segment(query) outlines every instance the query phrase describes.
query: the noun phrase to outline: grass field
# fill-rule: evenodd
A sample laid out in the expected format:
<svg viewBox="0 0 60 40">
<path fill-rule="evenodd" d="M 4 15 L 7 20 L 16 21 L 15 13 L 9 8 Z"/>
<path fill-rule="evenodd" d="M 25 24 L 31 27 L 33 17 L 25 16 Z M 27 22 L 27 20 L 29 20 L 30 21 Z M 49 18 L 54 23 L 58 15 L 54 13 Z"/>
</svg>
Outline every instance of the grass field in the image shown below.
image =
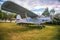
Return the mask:
<svg viewBox="0 0 60 40">
<path fill-rule="evenodd" d="M 60 25 L 54 25 L 50 24 L 49 26 L 49 24 L 45 24 L 45 28 L 41 29 L 39 28 L 41 27 L 35 26 L 23 26 L 25 25 L 21 26 L 23 25 L 18 25 L 14 23 L 0 23 L 0 40 L 60 40 Z"/>
</svg>

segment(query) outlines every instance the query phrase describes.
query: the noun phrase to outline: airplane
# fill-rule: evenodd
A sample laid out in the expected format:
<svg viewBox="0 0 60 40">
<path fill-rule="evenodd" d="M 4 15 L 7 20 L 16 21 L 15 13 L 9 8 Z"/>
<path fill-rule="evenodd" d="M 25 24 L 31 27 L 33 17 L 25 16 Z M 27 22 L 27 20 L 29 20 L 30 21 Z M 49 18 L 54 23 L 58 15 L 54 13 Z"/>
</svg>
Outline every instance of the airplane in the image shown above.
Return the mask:
<svg viewBox="0 0 60 40">
<path fill-rule="evenodd" d="M 16 23 L 18 24 L 22 24 L 20 23 L 25 24 L 25 23 L 28 24 L 39 24 L 39 25 L 43 23 L 45 23 L 45 21 L 41 20 L 38 15 L 27 9 L 19 5 L 14 2 L 10 1 L 6 1 L 2 4 L 1 9 L 3 10 L 15 13 L 17 14 L 16 19 Z M 44 20 L 46 20 L 45 18 Z"/>
</svg>

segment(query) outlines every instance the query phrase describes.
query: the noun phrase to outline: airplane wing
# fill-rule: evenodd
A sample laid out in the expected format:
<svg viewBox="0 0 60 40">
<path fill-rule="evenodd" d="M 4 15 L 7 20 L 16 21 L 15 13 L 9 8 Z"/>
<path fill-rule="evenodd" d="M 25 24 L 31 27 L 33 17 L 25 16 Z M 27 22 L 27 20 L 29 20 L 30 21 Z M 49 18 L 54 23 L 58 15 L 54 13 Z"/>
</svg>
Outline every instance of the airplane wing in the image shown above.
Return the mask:
<svg viewBox="0 0 60 40">
<path fill-rule="evenodd" d="M 34 18 L 38 16 L 39 15 L 37 15 L 29 10 L 15 3 L 11 1 L 7 1 L 3 3 L 1 7 L 1 9 L 7 11 L 19 14 L 22 16 L 20 17 L 25 17 L 25 15 L 26 13 L 28 17 Z"/>
</svg>

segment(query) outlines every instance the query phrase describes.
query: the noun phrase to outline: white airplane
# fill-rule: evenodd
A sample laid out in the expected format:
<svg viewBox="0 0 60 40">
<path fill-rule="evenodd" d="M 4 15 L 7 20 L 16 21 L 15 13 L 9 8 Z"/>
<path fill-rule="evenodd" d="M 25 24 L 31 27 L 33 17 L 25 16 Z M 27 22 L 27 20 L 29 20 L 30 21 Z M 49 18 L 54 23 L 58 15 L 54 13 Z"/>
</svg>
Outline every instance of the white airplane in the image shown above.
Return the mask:
<svg viewBox="0 0 60 40">
<path fill-rule="evenodd" d="M 39 24 L 44 23 L 46 22 L 42 20 L 49 20 L 51 18 L 43 18 L 43 19 L 38 17 L 38 15 L 34 13 L 29 10 L 28 10 L 25 8 L 11 1 L 7 1 L 3 3 L 1 7 L 1 9 L 7 11 L 15 13 L 17 13 L 16 19 L 16 23 L 25 23 L 30 24 L 28 23 L 35 24 Z"/>
<path fill-rule="evenodd" d="M 40 18 L 38 17 L 34 18 L 28 17 L 22 19 L 20 15 L 18 14 L 16 17 L 16 23 L 29 23 L 33 24 L 31 23 L 36 24 L 41 24 L 46 22 L 50 22 L 51 20 L 51 18 L 49 17 L 44 17 Z"/>
<path fill-rule="evenodd" d="M 29 23 L 33 24 L 31 23 L 36 24 L 41 24 L 42 22 L 43 21 L 38 18 L 34 18 L 28 17 L 22 19 L 20 15 L 18 14 L 16 17 L 16 23 Z"/>
</svg>

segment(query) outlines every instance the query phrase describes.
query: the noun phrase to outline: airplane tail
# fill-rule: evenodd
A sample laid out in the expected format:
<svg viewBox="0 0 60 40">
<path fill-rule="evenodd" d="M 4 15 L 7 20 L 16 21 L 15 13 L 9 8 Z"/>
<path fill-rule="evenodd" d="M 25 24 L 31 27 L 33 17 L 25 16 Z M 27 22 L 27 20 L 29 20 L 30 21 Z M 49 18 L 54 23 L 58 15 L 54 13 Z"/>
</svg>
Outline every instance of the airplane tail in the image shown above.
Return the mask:
<svg viewBox="0 0 60 40">
<path fill-rule="evenodd" d="M 22 19 L 20 15 L 17 15 L 16 18 L 16 23 L 20 23 L 20 22 Z"/>
</svg>

